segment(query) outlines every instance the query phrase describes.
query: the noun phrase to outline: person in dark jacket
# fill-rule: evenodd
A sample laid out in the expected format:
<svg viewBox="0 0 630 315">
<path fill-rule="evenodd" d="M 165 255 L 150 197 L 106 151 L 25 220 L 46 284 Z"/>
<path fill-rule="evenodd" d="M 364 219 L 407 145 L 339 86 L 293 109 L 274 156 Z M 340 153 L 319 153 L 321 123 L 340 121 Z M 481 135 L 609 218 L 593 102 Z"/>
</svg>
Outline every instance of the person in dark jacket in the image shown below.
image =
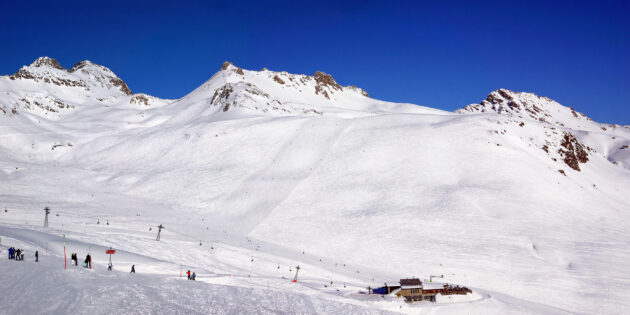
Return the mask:
<svg viewBox="0 0 630 315">
<path fill-rule="evenodd" d="M 10 247 L 8 250 L 9 259 L 13 259 L 14 249 L 13 247 Z"/>
<path fill-rule="evenodd" d="M 35 256 L 35 262 L 38 262 L 38 252 L 36 249 Z"/>
<path fill-rule="evenodd" d="M 135 275 L 135 265 L 132 265 L 130 273 L 134 273 Z"/>
<path fill-rule="evenodd" d="M 91 270 L 91 257 L 88 253 L 87 255 L 84 262 L 86 268 L 90 268 Z"/>
</svg>

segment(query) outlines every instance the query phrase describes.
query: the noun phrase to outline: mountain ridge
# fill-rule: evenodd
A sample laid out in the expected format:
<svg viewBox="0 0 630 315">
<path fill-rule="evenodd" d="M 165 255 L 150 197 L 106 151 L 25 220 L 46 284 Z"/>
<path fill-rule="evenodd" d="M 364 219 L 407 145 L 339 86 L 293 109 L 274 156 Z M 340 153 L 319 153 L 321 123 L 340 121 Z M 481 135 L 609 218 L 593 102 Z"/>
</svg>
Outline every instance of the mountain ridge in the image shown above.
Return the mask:
<svg viewBox="0 0 630 315">
<path fill-rule="evenodd" d="M 596 123 L 550 99 L 527 93 L 498 90 L 478 104 L 453 112 L 410 104 L 393 103 L 370 98 L 357 88 L 343 87 L 323 72 L 310 76 L 264 70 L 251 72 L 228 63 L 200 86 L 178 99 L 165 100 L 142 94 L 127 95 L 120 87 L 109 83 L 110 73 L 100 67 L 80 62 L 72 73 L 59 68 L 50 60 L 41 60 L 40 65 L 25 68 L 36 79 L 0 77 L 0 128 L 0 204 L 14 212 L 37 211 L 38 219 L 43 205 L 60 210 L 52 223 L 65 224 L 61 229 L 88 235 L 107 249 L 114 237 L 120 250 L 153 256 L 155 252 L 137 245 L 138 233 L 161 223 L 167 226 L 165 241 L 174 236 L 194 242 L 173 244 L 185 252 L 190 244 L 200 251 L 188 260 L 213 270 L 217 255 L 199 244 L 212 244 L 219 234 L 224 242 L 255 240 L 264 246 L 252 250 L 242 265 L 232 260 L 217 268 L 217 273 L 228 274 L 235 265 L 247 275 L 261 255 L 272 254 L 301 265 L 305 257 L 315 257 L 322 274 L 341 274 L 368 284 L 413 275 L 444 275 L 449 281 L 572 312 L 605 312 L 628 308 L 629 276 L 630 211 L 630 129 L 626 126 L 613 127 Z M 93 228 L 94 223 L 107 220 L 123 234 Z M 261 270 L 263 276 L 277 277 L 277 263 Z M 491 309 L 499 297 L 493 293 L 484 305 Z M 54 84 L 53 80 L 73 80 L 83 85 Z M 180 255 L 169 262 L 179 266 Z M 611 288 L 609 297 L 600 295 Z"/>
</svg>

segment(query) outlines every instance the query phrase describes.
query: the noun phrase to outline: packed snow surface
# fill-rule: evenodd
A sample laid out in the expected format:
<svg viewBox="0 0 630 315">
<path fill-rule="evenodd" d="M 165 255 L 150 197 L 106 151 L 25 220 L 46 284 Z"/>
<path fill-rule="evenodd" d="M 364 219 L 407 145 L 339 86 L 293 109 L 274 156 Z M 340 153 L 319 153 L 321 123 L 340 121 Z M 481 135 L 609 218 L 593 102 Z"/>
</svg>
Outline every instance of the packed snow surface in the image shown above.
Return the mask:
<svg viewBox="0 0 630 315">
<path fill-rule="evenodd" d="M 496 90 L 480 103 L 469 105 L 453 113 L 421 106 L 377 101 L 358 87 L 339 85 L 329 74 L 297 75 L 284 72 L 243 70 L 227 62 L 210 80 L 177 101 L 135 93 L 109 69 L 84 60 L 67 71 L 51 58 L 43 57 L 0 80 L 0 249 L 5 257 L 9 245 L 27 250 L 25 262 L 0 259 L 0 313 L 109 313 L 113 308 L 123 313 L 432 313 L 472 314 L 541 313 L 623 314 L 630 308 L 630 126 L 596 123 L 574 109 L 535 94 Z M 409 304 L 392 296 L 366 295 L 367 288 L 415 275 L 425 281 L 432 275 L 444 275 L 440 281 L 472 288 L 471 296 L 438 296 L 438 301 Z M 70 252 L 79 253 L 80 262 L 89 251 L 95 260 L 93 270 L 69 265 Z M 197 282 L 180 278 L 180 271 L 196 271 Z M 110 246 L 118 251 L 112 256 L 114 271 L 106 271 Z M 49 228 L 43 227 L 45 205 L 52 209 Z M 160 241 L 155 241 L 159 224 L 165 225 Z M 69 269 L 64 269 L 64 234 Z M 33 251 L 39 250 L 40 262 L 34 263 Z M 299 264 L 298 283 L 291 281 Z M 127 273 L 134 264 L 138 274 Z"/>
</svg>

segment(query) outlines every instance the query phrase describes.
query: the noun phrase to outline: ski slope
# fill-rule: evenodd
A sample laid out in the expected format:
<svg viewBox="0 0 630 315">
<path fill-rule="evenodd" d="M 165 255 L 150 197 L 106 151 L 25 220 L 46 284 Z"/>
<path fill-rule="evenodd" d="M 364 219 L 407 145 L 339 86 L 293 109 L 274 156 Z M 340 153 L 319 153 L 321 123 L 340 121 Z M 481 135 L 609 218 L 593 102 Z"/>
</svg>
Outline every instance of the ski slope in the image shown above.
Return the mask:
<svg viewBox="0 0 630 315">
<path fill-rule="evenodd" d="M 20 244 L 31 256 L 34 249 L 50 251 L 40 264 L 0 260 L 1 271 L 15 277 L 34 269 L 20 284 L 24 292 L 35 291 L 34 283 L 43 281 L 49 289 L 62 283 L 64 294 L 48 289 L 41 303 L 27 306 L 56 313 L 105 311 L 106 304 L 126 312 L 155 313 L 379 313 L 383 312 L 476 314 L 535 313 L 593 313 L 620 314 L 630 307 L 630 248 L 630 211 L 630 148 L 630 127 L 597 123 L 575 110 L 539 96 L 497 89 L 485 100 L 452 113 L 410 104 L 396 104 L 372 99 L 360 88 L 339 86 L 332 77 L 322 73 L 311 76 L 266 70 L 248 71 L 227 63 L 202 86 L 174 101 L 131 92 L 111 70 L 85 61 L 69 70 L 59 69 L 49 57 L 22 68 L 22 77 L 0 76 L 0 179 L 0 229 L 3 246 Z M 360 295 L 366 288 L 414 275 L 424 279 L 443 274 L 445 282 L 471 287 L 476 294 L 469 301 L 410 304 L 394 299 Z M 96 269 L 63 271 L 62 234 L 73 252 L 92 252 Z M 111 246 L 119 251 L 114 258 L 115 272 L 107 273 L 104 250 Z M 197 283 L 179 282 L 180 267 L 198 271 Z M 52 208 L 49 229 L 41 229 L 44 205 Z M 98 288 L 112 297 L 112 302 L 83 292 Z M 155 241 L 156 225 L 165 224 L 160 243 Z M 297 264 L 301 267 L 299 283 L 291 283 Z M 131 264 L 135 264 L 138 275 L 127 275 Z M 3 287 L 3 305 L 12 298 Z M 73 302 L 51 303 L 60 297 Z"/>
</svg>

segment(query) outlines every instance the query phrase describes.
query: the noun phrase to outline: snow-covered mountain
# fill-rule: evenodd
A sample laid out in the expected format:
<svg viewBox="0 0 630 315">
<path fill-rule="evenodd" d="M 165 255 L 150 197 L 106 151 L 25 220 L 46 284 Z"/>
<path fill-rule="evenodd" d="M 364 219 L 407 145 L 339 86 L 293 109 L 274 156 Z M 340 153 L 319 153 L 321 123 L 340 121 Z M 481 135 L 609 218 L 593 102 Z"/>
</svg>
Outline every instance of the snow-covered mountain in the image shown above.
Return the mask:
<svg viewBox="0 0 630 315">
<path fill-rule="evenodd" d="M 474 313 L 620 313 L 629 308 L 630 280 L 630 233 L 630 126 L 597 123 L 573 109 L 545 97 L 502 89 L 491 92 L 485 100 L 451 112 L 410 104 L 393 103 L 371 99 L 366 91 L 353 86 L 341 86 L 329 74 L 298 75 L 285 72 L 244 70 L 227 62 L 206 82 L 178 100 L 167 100 L 134 92 L 108 68 L 83 60 L 67 71 L 52 58 L 43 57 L 13 74 L 0 77 L 0 205 L 10 211 L 0 214 L 0 235 L 38 247 L 57 238 L 40 236 L 66 233 L 82 244 L 117 248 L 137 256 L 126 257 L 128 265 L 142 257 L 146 268 L 157 275 L 168 274 L 181 263 L 208 272 L 207 282 L 251 288 L 270 286 L 283 294 L 307 293 L 323 300 L 360 307 L 349 312 L 384 311 Z M 481 293 L 479 299 L 465 304 L 440 303 L 408 307 L 399 301 L 360 300 L 354 293 L 357 288 L 414 275 L 427 279 L 431 275 L 444 275 L 444 281 L 466 285 Z M 46 205 L 62 214 L 51 218 L 52 231 L 16 232 L 34 230 Z M 303 265 L 304 287 L 286 286 L 282 276 L 293 277 L 284 268 Z M 162 241 L 156 244 L 153 226 L 167 225 Z M 333 279 L 349 283 L 346 287 L 323 286 Z M 225 249 L 219 255 L 207 248 L 209 243 Z M 164 254 L 164 250 L 188 252 L 184 256 Z M 321 309 L 304 307 L 303 312 L 327 312 Z M 106 260 L 105 254 L 94 255 L 97 262 Z M 107 219 L 112 225 L 94 224 Z M 279 307 L 277 311 L 301 311 Z M 240 275 L 239 281 L 226 274 Z"/>
</svg>

